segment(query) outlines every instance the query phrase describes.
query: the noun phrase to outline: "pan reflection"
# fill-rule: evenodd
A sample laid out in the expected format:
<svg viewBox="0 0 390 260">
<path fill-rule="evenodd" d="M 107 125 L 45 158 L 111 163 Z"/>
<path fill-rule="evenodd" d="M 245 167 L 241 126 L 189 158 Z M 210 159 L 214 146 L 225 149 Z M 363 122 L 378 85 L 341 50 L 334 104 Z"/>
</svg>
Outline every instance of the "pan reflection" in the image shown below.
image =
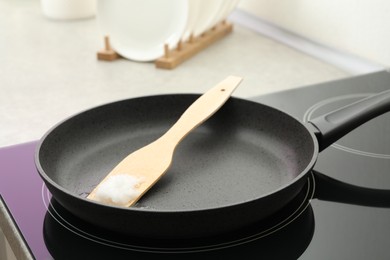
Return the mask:
<svg viewBox="0 0 390 260">
<path fill-rule="evenodd" d="M 123 236 L 91 225 L 77 218 L 67 211 L 52 198 L 44 221 L 44 235 L 45 243 L 49 251 L 55 259 L 109 259 L 113 257 L 117 259 L 127 259 L 134 257 L 151 259 L 166 256 L 176 259 L 193 259 L 235 256 L 239 257 L 273 259 L 297 259 L 304 252 L 311 241 L 314 230 L 314 217 L 310 202 L 314 192 L 314 181 L 311 176 L 302 192 L 289 204 L 271 218 L 236 232 L 215 237 L 181 240 L 143 239 Z"/>
<path fill-rule="evenodd" d="M 351 204 L 365 206 L 390 208 L 390 190 L 368 188 L 352 185 L 332 178 L 316 171 L 313 171 L 313 175 L 315 179 L 316 187 L 314 197 L 320 200 Z"/>
</svg>

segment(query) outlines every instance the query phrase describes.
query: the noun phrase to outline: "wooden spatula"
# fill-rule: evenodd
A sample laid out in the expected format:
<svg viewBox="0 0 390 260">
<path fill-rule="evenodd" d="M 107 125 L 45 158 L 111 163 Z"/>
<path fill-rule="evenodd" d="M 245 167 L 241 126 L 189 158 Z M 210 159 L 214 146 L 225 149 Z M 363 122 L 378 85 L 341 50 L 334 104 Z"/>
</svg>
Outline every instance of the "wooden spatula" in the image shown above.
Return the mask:
<svg viewBox="0 0 390 260">
<path fill-rule="evenodd" d="M 175 148 L 186 135 L 214 114 L 225 103 L 242 80 L 242 78 L 234 76 L 230 76 L 199 97 L 182 115 L 179 119 L 166 133 L 156 140 L 148 145 L 130 154 L 121 161 L 96 187 L 88 196 L 87 198 L 108 204 L 127 207 L 132 205 L 159 180 L 168 169 L 171 164 Z"/>
</svg>

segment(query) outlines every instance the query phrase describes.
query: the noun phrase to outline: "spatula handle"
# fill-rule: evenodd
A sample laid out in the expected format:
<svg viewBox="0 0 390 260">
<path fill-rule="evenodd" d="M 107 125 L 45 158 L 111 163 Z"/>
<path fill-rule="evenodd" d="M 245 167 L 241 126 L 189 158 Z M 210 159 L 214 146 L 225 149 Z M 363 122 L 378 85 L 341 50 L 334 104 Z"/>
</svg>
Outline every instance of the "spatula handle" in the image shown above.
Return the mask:
<svg viewBox="0 0 390 260">
<path fill-rule="evenodd" d="M 243 78 L 235 76 L 229 76 L 224 80 L 198 98 L 194 103 L 192 103 L 175 124 L 164 134 L 163 139 L 169 139 L 175 144 L 179 143 L 183 138 L 195 128 L 212 116 L 229 98 L 234 91 L 241 82 Z"/>
</svg>

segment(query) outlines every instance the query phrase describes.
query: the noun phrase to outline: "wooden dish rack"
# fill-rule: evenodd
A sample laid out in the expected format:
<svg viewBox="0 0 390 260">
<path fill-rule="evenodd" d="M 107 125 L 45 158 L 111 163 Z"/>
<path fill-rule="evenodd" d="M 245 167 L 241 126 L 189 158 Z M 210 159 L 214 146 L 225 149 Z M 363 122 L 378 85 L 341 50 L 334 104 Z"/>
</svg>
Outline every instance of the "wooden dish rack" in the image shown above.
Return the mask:
<svg viewBox="0 0 390 260">
<path fill-rule="evenodd" d="M 210 29 L 199 36 L 195 38 L 192 34 L 189 38 L 187 42 L 179 41 L 175 49 L 170 49 L 166 43 L 164 46 L 164 55 L 154 61 L 156 67 L 163 69 L 173 69 L 185 61 L 189 59 L 201 51 L 220 39 L 231 33 L 233 29 L 233 25 L 225 20 Z M 97 60 L 112 61 L 122 57 L 111 48 L 109 40 L 109 36 L 104 36 L 104 49 L 97 52 Z"/>
</svg>

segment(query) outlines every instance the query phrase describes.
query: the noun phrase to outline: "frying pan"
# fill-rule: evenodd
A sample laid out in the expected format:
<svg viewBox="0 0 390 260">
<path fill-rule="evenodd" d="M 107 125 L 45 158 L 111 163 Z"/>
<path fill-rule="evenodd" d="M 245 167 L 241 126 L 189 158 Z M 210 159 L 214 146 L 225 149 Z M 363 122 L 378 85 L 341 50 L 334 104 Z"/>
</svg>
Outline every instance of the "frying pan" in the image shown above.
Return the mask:
<svg viewBox="0 0 390 260">
<path fill-rule="evenodd" d="M 290 202 L 303 187 L 321 151 L 355 128 L 390 109 L 390 89 L 319 117 L 306 124 L 281 111 L 269 106 L 232 96 L 216 114 L 186 137 L 176 150 L 170 170 L 134 206 L 127 208 L 106 205 L 86 199 L 87 195 L 112 168 L 128 154 L 160 137 L 200 95 L 196 94 L 179 94 L 141 97 L 114 102 L 83 111 L 57 124 L 41 138 L 34 156 L 37 169 L 54 199 L 75 216 L 100 228 L 142 238 L 188 238 L 213 236 L 236 230 L 262 220 L 266 220 Z"/>
</svg>

